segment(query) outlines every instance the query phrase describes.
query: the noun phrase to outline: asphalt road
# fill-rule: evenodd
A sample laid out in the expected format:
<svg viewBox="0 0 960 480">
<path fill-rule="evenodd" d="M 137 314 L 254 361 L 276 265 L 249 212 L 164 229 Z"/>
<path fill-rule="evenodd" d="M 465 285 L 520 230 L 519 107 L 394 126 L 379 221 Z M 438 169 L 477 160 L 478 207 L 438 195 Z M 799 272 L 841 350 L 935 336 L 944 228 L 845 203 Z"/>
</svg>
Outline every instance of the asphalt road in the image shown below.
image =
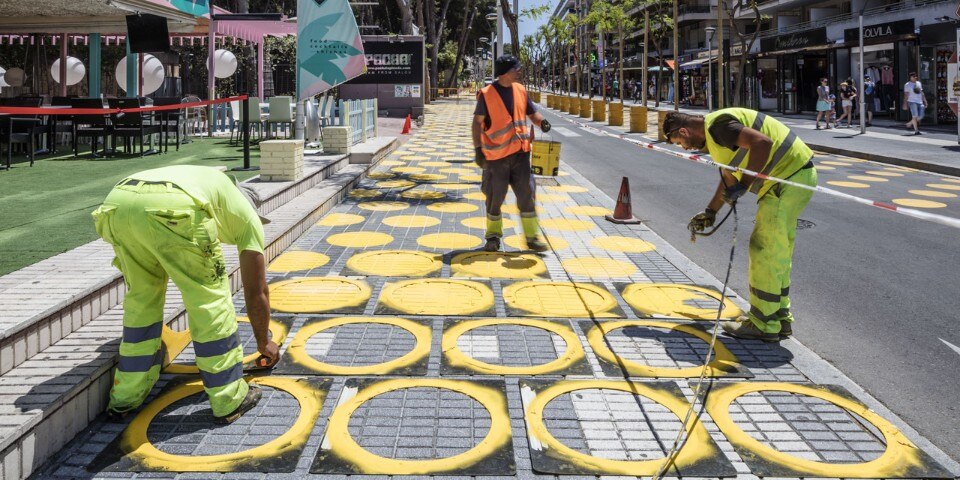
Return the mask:
<svg viewBox="0 0 960 480">
<path fill-rule="evenodd" d="M 796 321 L 795 337 L 858 383 L 955 460 L 960 460 L 960 378 L 960 330 L 958 326 L 960 271 L 957 249 L 960 231 L 816 193 L 802 218 L 816 225 L 798 232 L 791 292 Z M 691 245 L 686 225 L 690 217 L 705 207 L 720 177 L 715 169 L 633 146 L 622 140 L 593 134 L 543 109 L 555 128 L 554 139 L 562 142 L 562 159 L 615 199 L 623 176 L 630 177 L 634 212 L 667 241 L 718 278 L 723 278 L 733 230 L 726 226 L 714 236 Z M 866 162 L 851 162 L 834 156 L 817 155 L 820 185 L 877 200 L 922 199 L 943 203 L 944 207 L 924 210 L 960 218 L 960 198 L 931 198 L 910 190 L 953 192 L 941 186 L 958 180 L 923 172 L 891 170 L 889 165 Z M 756 208 L 751 195 L 739 207 L 741 232 L 731 287 L 747 298 L 747 244 Z M 883 177 L 886 181 L 848 177 L 865 175 L 869 171 L 903 175 Z M 829 185 L 829 181 L 856 182 L 868 188 Z M 822 161 L 848 163 L 830 166 Z"/>
</svg>

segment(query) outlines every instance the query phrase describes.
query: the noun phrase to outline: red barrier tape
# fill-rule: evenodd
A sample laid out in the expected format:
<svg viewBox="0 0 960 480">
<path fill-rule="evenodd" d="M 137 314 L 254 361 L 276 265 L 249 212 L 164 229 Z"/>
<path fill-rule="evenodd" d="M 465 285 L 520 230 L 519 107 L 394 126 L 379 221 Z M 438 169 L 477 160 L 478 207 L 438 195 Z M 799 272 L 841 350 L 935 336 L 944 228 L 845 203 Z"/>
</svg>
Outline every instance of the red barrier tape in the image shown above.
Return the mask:
<svg viewBox="0 0 960 480">
<path fill-rule="evenodd" d="M 147 112 L 179 110 L 244 100 L 248 98 L 247 94 L 238 96 L 204 101 L 158 106 L 121 109 L 101 108 L 102 109 L 90 108 L 47 108 L 25 107 L 4 107 L 0 106 L 0 114 L 21 115 L 108 115 L 123 113 L 140 113 Z"/>
</svg>

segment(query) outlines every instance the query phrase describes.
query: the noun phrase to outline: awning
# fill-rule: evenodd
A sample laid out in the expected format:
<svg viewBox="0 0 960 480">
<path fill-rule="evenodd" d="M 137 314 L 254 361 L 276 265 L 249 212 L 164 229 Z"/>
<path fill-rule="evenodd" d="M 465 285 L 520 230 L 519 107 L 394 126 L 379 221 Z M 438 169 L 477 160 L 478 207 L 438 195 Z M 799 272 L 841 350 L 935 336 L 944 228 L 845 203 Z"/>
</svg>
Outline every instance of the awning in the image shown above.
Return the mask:
<svg viewBox="0 0 960 480">
<path fill-rule="evenodd" d="M 716 61 L 718 57 L 711 57 L 713 58 L 707 57 L 709 58 L 703 58 L 680 64 L 680 70 L 686 69 L 690 69 L 699 68 L 705 64 L 712 61 Z"/>
</svg>

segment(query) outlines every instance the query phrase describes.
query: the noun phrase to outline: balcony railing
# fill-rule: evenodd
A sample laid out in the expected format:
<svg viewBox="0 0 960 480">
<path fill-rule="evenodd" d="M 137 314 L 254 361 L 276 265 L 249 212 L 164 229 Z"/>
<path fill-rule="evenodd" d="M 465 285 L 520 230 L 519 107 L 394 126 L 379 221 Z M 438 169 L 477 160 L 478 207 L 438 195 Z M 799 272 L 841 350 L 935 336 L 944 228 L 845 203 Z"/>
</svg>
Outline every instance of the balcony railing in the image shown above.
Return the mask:
<svg viewBox="0 0 960 480">
<path fill-rule="evenodd" d="M 824 18 L 813 21 L 802 22 L 797 24 L 778 29 L 773 29 L 761 32 L 758 38 L 767 38 L 796 32 L 803 31 L 849 21 L 855 19 L 859 16 L 859 12 L 852 12 Z M 863 11 L 864 18 L 872 16 L 914 9 L 918 7 L 954 2 L 954 0 L 904 0 L 898 3 L 869 8 Z M 749 13 L 743 15 L 745 18 L 751 15 Z M 764 4 L 760 3 L 760 7 L 763 8 Z"/>
</svg>

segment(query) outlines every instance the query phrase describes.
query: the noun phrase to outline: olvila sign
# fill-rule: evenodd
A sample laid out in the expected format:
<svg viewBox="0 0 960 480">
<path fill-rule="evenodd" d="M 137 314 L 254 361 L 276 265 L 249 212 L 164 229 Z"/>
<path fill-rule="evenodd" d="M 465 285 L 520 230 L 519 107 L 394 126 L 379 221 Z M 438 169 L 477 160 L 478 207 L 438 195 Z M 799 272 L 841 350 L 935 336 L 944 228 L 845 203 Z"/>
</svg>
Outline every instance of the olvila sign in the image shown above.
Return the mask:
<svg viewBox="0 0 960 480">
<path fill-rule="evenodd" d="M 915 34 L 915 22 L 913 18 L 909 19 L 868 26 L 864 27 L 864 41 L 885 39 L 889 37 L 895 37 L 903 35 Z M 859 38 L 859 28 L 844 29 L 844 42 L 856 42 Z"/>
</svg>

